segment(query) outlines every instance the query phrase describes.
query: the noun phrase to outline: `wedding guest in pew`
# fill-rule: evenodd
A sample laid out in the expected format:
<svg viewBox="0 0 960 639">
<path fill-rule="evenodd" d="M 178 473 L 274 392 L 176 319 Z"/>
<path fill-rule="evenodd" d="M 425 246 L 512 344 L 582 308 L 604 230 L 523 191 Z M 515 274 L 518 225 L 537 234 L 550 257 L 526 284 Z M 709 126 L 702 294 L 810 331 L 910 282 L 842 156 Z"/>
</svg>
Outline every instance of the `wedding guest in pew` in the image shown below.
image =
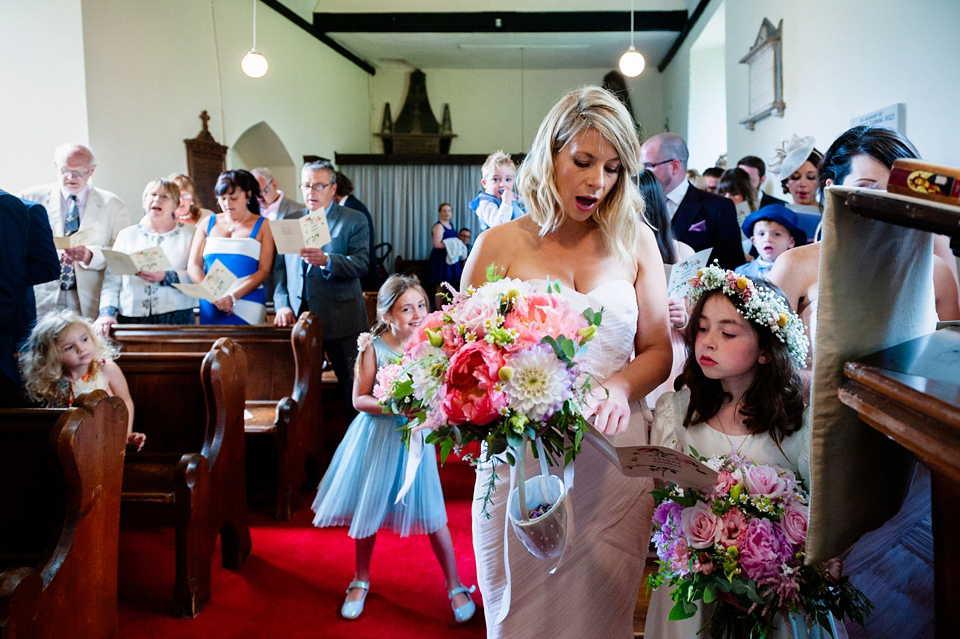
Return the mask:
<svg viewBox="0 0 960 639">
<path fill-rule="evenodd" d="M 175 288 L 173 284 L 187 281 L 187 259 L 195 229 L 176 219 L 175 212 L 179 205 L 181 194 L 176 183 L 171 180 L 160 178 L 147 183 L 142 195 L 144 214 L 139 223 L 125 228 L 118 235 L 112 250 L 128 254 L 159 246 L 173 268 L 163 270 L 141 271 L 133 275 L 120 275 L 112 273 L 108 266 L 101 291 L 99 316 L 95 323 L 95 329 L 101 336 L 108 337 L 111 325 L 118 323 L 157 324 L 193 324 L 194 299 Z"/>
<path fill-rule="evenodd" d="M 824 188 L 835 185 L 885 190 L 893 162 L 900 158 L 919 158 L 919 153 L 911 141 L 898 132 L 880 127 L 857 126 L 850 129 L 836 139 L 823 157 L 819 167 L 819 190 L 822 200 Z M 768 273 L 768 279 L 783 290 L 791 304 L 801 317 L 809 332 L 811 347 L 815 344 L 816 324 L 816 308 L 818 299 L 820 244 L 814 243 L 792 249 L 779 257 Z M 944 260 L 938 256 L 938 247 L 943 240 L 935 238 L 934 283 L 939 320 L 960 319 L 960 311 L 957 307 L 956 281 Z M 812 362 L 812 347 L 808 365 Z"/>
<path fill-rule="evenodd" d="M 69 309 L 55 309 L 40 317 L 33 329 L 20 356 L 19 365 L 29 398 L 52 408 L 64 408 L 72 406 L 76 398 L 85 392 L 99 389 L 122 399 L 127 409 L 127 444 L 142 449 L 147 435 L 132 431 L 134 411 L 132 399 L 124 375 L 115 361 L 120 350 L 96 334 L 90 321 Z"/>
<path fill-rule="evenodd" d="M 89 182 L 97 166 L 93 153 L 88 147 L 81 145 L 63 144 L 54 151 L 54 164 L 58 170 L 59 182 L 30 188 L 20 193 L 20 197 L 40 204 L 46 209 L 50 226 L 55 236 L 68 236 L 81 231 L 93 231 L 83 244 L 60 251 L 61 275 L 59 280 L 36 285 L 34 289 L 38 314 L 57 308 L 71 308 L 92 319 L 97 317 L 99 309 L 99 295 L 106 265 L 101 248 L 112 246 L 119 231 L 131 224 L 130 214 L 124 202 L 114 193 L 91 186 Z"/>
<path fill-rule="evenodd" d="M 274 299 L 276 310 L 274 325 L 291 326 L 302 311 L 309 310 L 319 317 L 323 328 L 323 347 L 336 375 L 338 396 L 343 398 L 348 420 L 355 415 L 352 405 L 353 368 L 357 353 L 356 345 L 359 334 L 370 326 L 360 280 L 369 269 L 369 229 L 363 214 L 336 202 L 336 172 L 328 161 L 306 163 L 301 170 L 301 190 L 306 206 L 303 216 L 322 210 L 326 215 L 331 241 L 319 249 L 303 248 L 299 255 L 291 254 L 278 258 L 274 275 L 275 286 Z"/>
<path fill-rule="evenodd" d="M 174 215 L 179 222 L 193 226 L 197 225 L 200 220 L 214 213 L 211 210 L 201 207 L 196 200 L 196 191 L 194 183 L 190 177 L 181 173 L 172 173 L 166 179 L 173 182 L 180 188 L 180 201 L 174 213 Z"/>
<path fill-rule="evenodd" d="M 28 336 L 31 324 L 37 319 L 32 286 L 57 279 L 60 273 L 60 262 L 54 245 L 46 211 L 41 205 L 22 200 L 0 189 L 0 408 L 18 407 L 24 404 L 23 390 L 15 356 L 18 345 Z"/>
<path fill-rule="evenodd" d="M 260 187 L 254 176 L 246 170 L 229 170 L 220 175 L 215 187 L 222 213 L 209 216 L 206 221 L 198 226 L 195 232 L 188 262 L 188 273 L 193 282 L 200 282 L 218 260 L 237 278 L 227 289 L 225 294 L 214 302 L 199 300 L 200 324 L 263 324 L 266 319 L 266 294 L 263 285 L 271 271 L 274 261 L 275 247 L 270 227 L 260 215 Z"/>
</svg>

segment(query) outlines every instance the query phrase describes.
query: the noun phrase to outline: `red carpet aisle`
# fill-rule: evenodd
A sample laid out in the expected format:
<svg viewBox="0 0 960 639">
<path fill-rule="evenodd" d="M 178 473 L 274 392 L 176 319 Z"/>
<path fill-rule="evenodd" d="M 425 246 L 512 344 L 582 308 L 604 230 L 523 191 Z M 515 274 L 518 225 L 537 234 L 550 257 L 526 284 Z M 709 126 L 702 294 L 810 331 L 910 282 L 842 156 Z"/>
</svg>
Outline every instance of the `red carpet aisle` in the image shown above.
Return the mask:
<svg viewBox="0 0 960 639">
<path fill-rule="evenodd" d="M 312 526 L 311 495 L 304 495 L 304 507 L 290 523 L 278 524 L 261 513 L 251 513 L 252 556 L 237 573 L 221 569 L 218 547 L 214 560 L 211 601 L 195 619 L 175 619 L 169 616 L 173 585 L 173 529 L 132 529 L 126 522 L 120 538 L 119 612 L 120 639 L 155 638 L 277 638 L 412 639 L 467 639 L 485 637 L 482 607 L 468 625 L 456 625 L 443 585 L 442 574 L 424 534 L 401 539 L 389 531 L 379 533 L 372 563 L 372 588 L 362 617 L 347 623 L 337 615 L 353 572 L 353 541 L 346 536 L 346 528 L 317 529 Z M 440 472 L 461 579 L 468 586 L 476 582 L 470 530 L 470 505 L 473 483 L 473 468 L 452 458 Z M 482 604 L 477 591 L 475 601 Z"/>
</svg>

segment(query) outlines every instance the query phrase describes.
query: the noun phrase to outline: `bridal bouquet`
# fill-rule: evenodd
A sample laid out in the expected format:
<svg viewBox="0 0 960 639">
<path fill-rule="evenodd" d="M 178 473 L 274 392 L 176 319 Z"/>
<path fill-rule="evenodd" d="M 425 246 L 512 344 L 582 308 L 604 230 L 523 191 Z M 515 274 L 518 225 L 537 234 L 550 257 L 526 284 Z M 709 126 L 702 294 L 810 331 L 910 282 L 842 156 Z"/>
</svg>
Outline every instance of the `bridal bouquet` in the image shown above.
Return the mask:
<svg viewBox="0 0 960 639">
<path fill-rule="evenodd" d="M 373 396 L 394 412 L 413 416 L 405 427 L 407 433 L 425 428 L 432 431 L 425 441 L 438 445 L 443 462 L 451 451 L 476 440 L 486 442 L 487 459 L 502 452 L 511 465 L 525 436 L 532 441 L 539 437 L 549 459 L 563 458 L 565 464 L 577 455 L 587 424 L 588 399 L 592 391 L 592 376 L 582 366 L 583 352 L 602 320 L 602 311 L 587 309 L 581 314 L 569 309 L 561 296 L 561 283 L 548 280 L 545 292 L 519 280 L 499 277 L 490 267 L 485 285 L 469 288 L 462 294 L 452 290 L 450 302 L 427 317 L 407 346 L 401 362 L 379 370 Z"/>
<path fill-rule="evenodd" d="M 763 638 L 775 624 L 777 615 L 799 615 L 810 625 L 829 627 L 830 616 L 847 616 L 862 624 L 872 605 L 841 573 L 840 560 L 831 560 L 821 565 L 806 565 L 804 557 L 808 518 L 808 498 L 800 482 L 791 471 L 774 466 L 757 465 L 733 454 L 700 460 L 720 474 L 714 488 L 703 490 L 679 489 L 675 484 L 653 491 L 657 502 L 653 523 L 653 540 L 659 559 L 659 571 L 647 578 L 650 588 L 671 585 L 674 604 L 668 618 L 674 621 L 694 616 L 698 601 L 717 604 L 705 627 L 713 639 Z"/>
</svg>

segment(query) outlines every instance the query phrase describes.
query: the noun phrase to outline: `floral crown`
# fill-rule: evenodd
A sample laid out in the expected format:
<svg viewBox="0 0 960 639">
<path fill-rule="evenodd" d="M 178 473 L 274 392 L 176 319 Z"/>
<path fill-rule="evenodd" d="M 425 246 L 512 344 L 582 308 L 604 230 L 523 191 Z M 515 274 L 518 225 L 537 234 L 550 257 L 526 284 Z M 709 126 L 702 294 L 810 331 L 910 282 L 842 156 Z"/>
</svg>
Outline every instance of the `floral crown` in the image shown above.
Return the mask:
<svg viewBox="0 0 960 639">
<path fill-rule="evenodd" d="M 715 263 L 697 271 L 697 276 L 690 280 L 692 291 L 690 295 L 691 304 L 696 304 L 706 291 L 719 290 L 731 300 L 741 315 L 757 324 L 770 330 L 776 338 L 786 345 L 789 353 L 795 364 L 800 367 L 804 367 L 809 345 L 809 341 L 804 332 L 804 326 L 799 316 L 790 309 L 786 301 L 771 289 L 763 286 L 758 286 L 749 278 L 721 268 Z"/>
</svg>

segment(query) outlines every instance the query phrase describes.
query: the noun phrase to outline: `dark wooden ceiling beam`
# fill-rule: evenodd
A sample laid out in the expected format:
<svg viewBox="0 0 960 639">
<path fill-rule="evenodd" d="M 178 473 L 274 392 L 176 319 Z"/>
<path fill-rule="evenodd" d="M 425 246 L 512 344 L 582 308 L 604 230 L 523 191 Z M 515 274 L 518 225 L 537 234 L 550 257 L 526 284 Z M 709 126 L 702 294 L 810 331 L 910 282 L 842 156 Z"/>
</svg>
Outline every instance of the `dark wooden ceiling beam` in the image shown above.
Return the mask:
<svg viewBox="0 0 960 639">
<path fill-rule="evenodd" d="M 466 13 L 314 13 L 314 28 L 323 33 L 565 33 L 588 32 L 630 32 L 630 11 L 522 12 L 501 12 L 491 11 Z M 657 31 L 680 32 L 687 23 L 687 12 L 683 10 L 670 11 L 635 11 L 634 31 Z"/>
</svg>

